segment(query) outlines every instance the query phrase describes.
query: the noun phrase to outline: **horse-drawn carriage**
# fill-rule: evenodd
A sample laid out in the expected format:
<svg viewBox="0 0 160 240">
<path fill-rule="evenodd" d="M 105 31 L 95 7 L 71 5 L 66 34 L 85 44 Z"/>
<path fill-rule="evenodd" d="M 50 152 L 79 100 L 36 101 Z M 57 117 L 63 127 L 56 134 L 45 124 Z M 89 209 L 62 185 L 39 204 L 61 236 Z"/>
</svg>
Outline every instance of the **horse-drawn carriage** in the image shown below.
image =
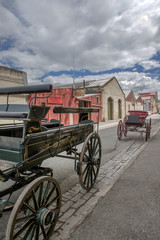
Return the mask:
<svg viewBox="0 0 160 240">
<path fill-rule="evenodd" d="M 127 132 L 130 131 L 134 132 L 138 132 L 142 134 L 144 133 L 145 135 L 145 139 L 147 142 L 150 137 L 151 125 L 151 117 L 150 119 L 146 119 L 148 115 L 148 112 L 146 111 L 139 111 L 133 110 L 128 112 L 130 113 L 127 117 L 126 115 L 123 121 L 121 120 L 119 121 L 117 129 L 117 136 L 119 140 L 121 140 L 124 133 L 125 138 L 127 136 Z"/>
<path fill-rule="evenodd" d="M 0 178 L 1 184 L 8 182 L 7 188 L 0 189 L 0 218 L 5 211 L 12 210 L 7 227 L 6 236 L 6 240 L 29 239 L 49 239 L 53 231 L 59 215 L 61 204 L 61 191 L 58 182 L 52 177 L 53 173 L 51 168 L 43 167 L 41 165 L 44 160 L 50 157 L 59 156 L 73 159 L 75 162 L 75 169 L 78 175 L 81 186 L 88 191 L 92 188 L 96 180 L 99 171 L 101 159 L 101 142 L 98 133 L 98 125 L 96 132 L 94 129 L 94 122 L 90 120 L 86 120 L 74 125 L 65 126 L 58 121 L 45 122 L 45 118 L 50 108 L 44 104 L 38 105 L 30 103 L 28 106 L 18 105 L 10 105 L 7 97 L 7 104 L 0 106 L 0 119 L 15 119 L 17 122 L 10 124 L 0 124 Z M 0 89 L 0 94 L 26 94 L 35 93 L 36 100 L 36 93 L 48 92 L 52 92 L 52 85 L 42 85 L 40 86 L 30 86 L 11 88 Z M 61 114 L 66 113 L 86 113 L 99 112 L 99 109 L 93 108 L 82 108 L 58 107 L 53 108 L 54 113 L 59 113 L 61 118 Z M 11 201 L 14 193 L 20 189 L 22 190 L 14 205 Z M 77 145 L 84 143 L 81 152 L 78 152 Z M 65 151 L 67 155 L 59 155 Z M 18 124 L 17 120 L 22 120 Z"/>
</svg>

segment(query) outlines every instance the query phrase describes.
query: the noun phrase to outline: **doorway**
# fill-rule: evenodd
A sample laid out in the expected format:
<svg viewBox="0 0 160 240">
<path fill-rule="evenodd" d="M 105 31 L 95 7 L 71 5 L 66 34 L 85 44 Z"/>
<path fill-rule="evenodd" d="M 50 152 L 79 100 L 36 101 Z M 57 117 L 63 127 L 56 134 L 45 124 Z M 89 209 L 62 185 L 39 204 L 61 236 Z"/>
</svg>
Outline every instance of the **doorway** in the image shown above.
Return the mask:
<svg viewBox="0 0 160 240">
<path fill-rule="evenodd" d="M 110 96 L 108 99 L 108 120 L 113 120 L 113 100 Z"/>
<path fill-rule="evenodd" d="M 122 102 L 120 98 L 118 101 L 118 118 L 122 118 Z"/>
<path fill-rule="evenodd" d="M 79 116 L 79 122 L 86 120 L 90 119 L 89 118 L 88 113 L 80 113 Z M 89 107 L 89 102 L 87 101 L 79 101 L 79 107 Z"/>
</svg>

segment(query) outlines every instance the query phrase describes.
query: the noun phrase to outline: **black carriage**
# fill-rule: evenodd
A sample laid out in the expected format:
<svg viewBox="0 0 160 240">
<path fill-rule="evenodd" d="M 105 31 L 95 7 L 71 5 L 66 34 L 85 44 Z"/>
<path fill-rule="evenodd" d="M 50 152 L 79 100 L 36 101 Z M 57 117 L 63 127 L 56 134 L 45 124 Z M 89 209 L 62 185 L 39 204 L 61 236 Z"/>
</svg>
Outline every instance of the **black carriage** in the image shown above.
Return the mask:
<svg viewBox="0 0 160 240">
<path fill-rule="evenodd" d="M 145 139 L 147 142 L 150 137 L 151 125 L 151 117 L 150 119 L 146 119 L 148 115 L 148 113 L 147 111 L 143 111 L 133 110 L 128 112 L 131 113 L 125 117 L 123 121 L 121 120 L 119 121 L 117 129 L 117 136 L 119 140 L 121 140 L 124 133 L 125 138 L 127 136 L 127 132 L 130 131 L 134 132 L 138 132 L 142 134 L 144 133 L 145 135 Z"/>
<path fill-rule="evenodd" d="M 74 159 L 75 163 L 75 169 L 78 175 L 81 186 L 88 191 L 92 188 L 96 180 L 99 171 L 101 159 L 101 141 L 98 132 L 98 121 L 96 122 L 97 126 L 95 132 L 95 122 L 88 120 L 82 121 L 77 124 L 65 126 L 61 123 L 61 114 L 66 113 L 86 113 L 99 112 L 99 109 L 93 108 L 54 107 L 53 111 L 60 115 L 60 121 L 45 122 L 45 118 L 50 108 L 43 103 L 40 105 L 33 104 L 26 105 L 13 105 L 9 104 L 7 96 L 7 104 L 0 106 L 0 119 L 14 119 L 16 123 L 10 124 L 1 124 L 0 127 L 0 182 L 12 181 L 12 184 L 0 191 L 0 217 L 6 211 L 12 210 L 10 216 L 7 227 L 6 236 L 6 240 L 29 239 L 49 239 L 53 231 L 59 215 L 61 204 L 61 192 L 59 184 L 53 177 L 52 169 L 40 166 L 46 158 L 57 156 Z M 35 101 L 36 99 L 36 93 L 48 92 L 52 91 L 52 85 L 43 85 L 39 86 L 30 86 L 0 89 L 0 94 L 24 94 L 35 93 Z M 23 190 L 14 205 L 10 201 L 12 194 L 23 187 Z M 81 152 L 78 152 L 77 145 L 84 143 Z M 68 156 L 62 155 L 65 150 Z M 17 120 L 23 120 L 18 124 Z"/>
</svg>

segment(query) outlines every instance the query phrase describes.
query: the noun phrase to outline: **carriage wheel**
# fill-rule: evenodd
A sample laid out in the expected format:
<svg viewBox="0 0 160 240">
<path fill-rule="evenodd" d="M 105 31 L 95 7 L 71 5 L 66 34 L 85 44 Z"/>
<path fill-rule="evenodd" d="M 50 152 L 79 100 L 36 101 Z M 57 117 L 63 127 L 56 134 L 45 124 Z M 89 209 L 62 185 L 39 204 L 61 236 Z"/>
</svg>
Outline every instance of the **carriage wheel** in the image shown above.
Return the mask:
<svg viewBox="0 0 160 240">
<path fill-rule="evenodd" d="M 146 135 L 145 139 L 147 142 L 150 137 L 150 128 L 148 122 L 146 124 Z"/>
<path fill-rule="evenodd" d="M 122 124 L 123 126 L 122 121 L 121 119 L 118 124 L 117 131 L 117 135 L 119 140 L 123 139 L 122 138 L 122 128 L 123 128 Z"/>
<path fill-rule="evenodd" d="M 53 231 L 55 226 L 58 219 L 59 214 L 61 205 L 61 193 L 59 185 L 55 179 L 51 177 L 47 176 L 43 176 L 36 179 L 29 184 L 20 195 L 17 200 L 12 211 L 8 222 L 6 234 L 6 240 L 34 239 L 36 240 L 43 239 L 49 239 Z"/>
<path fill-rule="evenodd" d="M 83 146 L 80 156 L 79 167 L 79 178 L 80 184 L 84 189 L 89 191 L 93 186 L 95 182 L 99 171 L 101 160 L 101 141 L 99 135 L 96 133 L 91 133 L 86 139 Z"/>
<path fill-rule="evenodd" d="M 125 124 L 124 129 L 124 135 L 126 138 L 127 134 L 127 126 Z"/>
<path fill-rule="evenodd" d="M 150 130 L 151 128 L 151 119 L 150 117 L 149 124 Z"/>
</svg>

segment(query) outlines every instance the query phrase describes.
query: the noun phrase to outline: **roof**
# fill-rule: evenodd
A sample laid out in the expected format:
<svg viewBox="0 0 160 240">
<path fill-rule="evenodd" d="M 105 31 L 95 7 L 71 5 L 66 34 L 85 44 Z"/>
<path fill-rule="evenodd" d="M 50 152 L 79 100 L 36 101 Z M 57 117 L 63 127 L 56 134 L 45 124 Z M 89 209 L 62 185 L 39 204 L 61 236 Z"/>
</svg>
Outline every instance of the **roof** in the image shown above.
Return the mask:
<svg viewBox="0 0 160 240">
<path fill-rule="evenodd" d="M 115 78 L 117 77 L 111 77 L 113 78 L 108 78 L 104 79 L 96 80 L 85 81 L 85 85 L 86 93 L 90 94 L 93 93 L 101 93 L 104 87 L 110 82 L 114 79 L 116 80 L 118 85 L 122 92 L 124 95 L 124 93 L 117 79 Z M 84 88 L 84 82 L 76 82 L 75 87 L 76 89 L 80 89 Z M 71 84 L 62 85 L 58 86 L 55 86 L 55 88 L 66 87 L 73 87 L 73 83 Z"/>
<path fill-rule="evenodd" d="M 153 96 L 157 95 L 157 92 L 143 92 L 139 94 L 142 96 L 147 96 L 145 95 L 149 96 Z"/>
<path fill-rule="evenodd" d="M 109 79 L 104 79 L 100 80 L 95 80 L 90 82 L 89 80 L 88 84 L 89 83 L 87 87 L 103 87 L 103 86 L 107 84 L 105 83 L 107 83 L 111 80 Z"/>
<path fill-rule="evenodd" d="M 132 90 L 123 90 L 124 93 L 126 97 L 127 97 Z"/>
<path fill-rule="evenodd" d="M 103 79 L 98 80 L 94 80 L 86 81 L 85 79 L 85 87 L 104 87 L 104 85 L 106 85 L 109 81 L 113 79 L 114 77 L 113 78 Z M 55 88 L 64 87 L 73 87 L 73 83 L 69 84 L 66 84 L 62 85 L 64 84 L 57 86 L 59 85 L 55 86 Z M 75 84 L 76 88 L 83 88 L 83 82 L 76 82 Z"/>
<path fill-rule="evenodd" d="M 142 100 L 150 100 L 151 98 L 151 96 L 141 96 Z"/>
</svg>

